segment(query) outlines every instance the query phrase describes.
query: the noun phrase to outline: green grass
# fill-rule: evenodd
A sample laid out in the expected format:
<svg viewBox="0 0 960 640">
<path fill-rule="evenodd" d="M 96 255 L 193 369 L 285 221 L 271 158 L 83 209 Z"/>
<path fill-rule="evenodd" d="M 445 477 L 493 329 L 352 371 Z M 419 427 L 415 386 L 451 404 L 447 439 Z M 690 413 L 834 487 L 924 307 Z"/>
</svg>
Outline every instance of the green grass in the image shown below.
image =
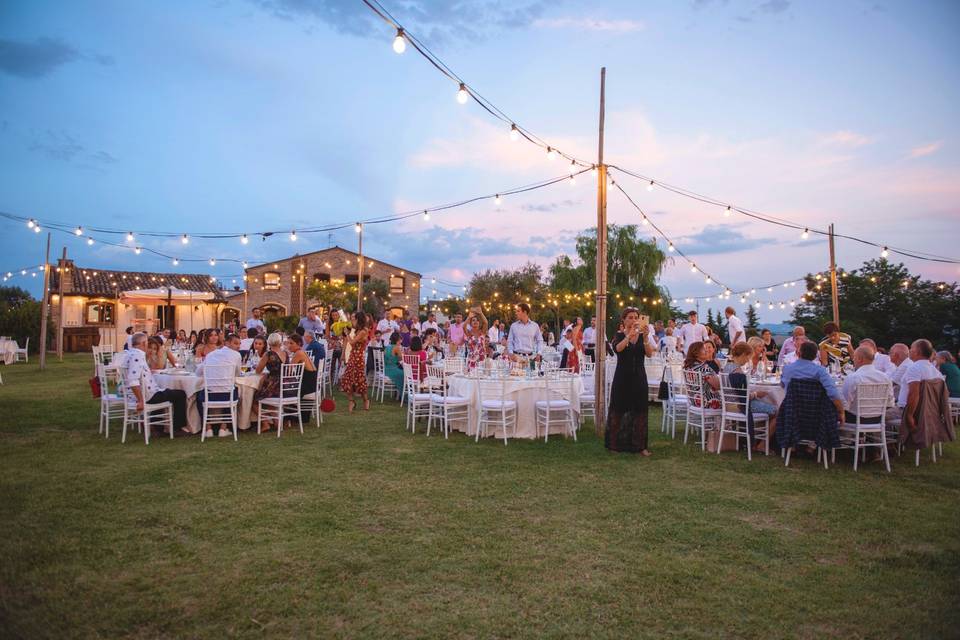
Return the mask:
<svg viewBox="0 0 960 640">
<path fill-rule="evenodd" d="M 239 442 L 188 438 L 119 441 L 119 430 L 107 441 L 96 434 L 98 405 L 89 394 L 90 355 L 68 357 L 41 374 L 34 363 L 0 368 L 5 383 L 0 393 L 0 638 L 444 637 L 459 638 L 573 637 L 578 638 L 960 638 L 960 445 L 950 444 L 939 464 L 895 458 L 892 475 L 873 464 L 853 474 L 847 455 L 827 472 L 806 458 L 785 469 L 779 457 L 747 459 L 741 453 L 707 454 L 658 434 L 659 411 L 651 412 L 653 458 L 608 454 L 587 425 L 577 442 L 480 442 L 455 433 L 450 440 L 405 432 L 400 408 L 376 405 L 368 415 L 345 416 L 342 396 L 322 429 L 265 436 L 244 433 Z"/>
</svg>

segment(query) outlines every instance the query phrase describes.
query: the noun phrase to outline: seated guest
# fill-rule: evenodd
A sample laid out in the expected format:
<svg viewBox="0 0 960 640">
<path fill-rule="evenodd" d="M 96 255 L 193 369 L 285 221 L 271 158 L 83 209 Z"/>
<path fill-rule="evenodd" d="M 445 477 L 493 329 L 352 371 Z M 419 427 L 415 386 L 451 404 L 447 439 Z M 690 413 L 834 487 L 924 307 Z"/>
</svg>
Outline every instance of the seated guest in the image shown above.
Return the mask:
<svg viewBox="0 0 960 640">
<path fill-rule="evenodd" d="M 384 372 L 398 390 L 403 389 L 403 377 L 402 360 L 403 350 L 401 346 L 401 336 L 399 332 L 394 332 L 390 338 L 390 343 L 384 352 Z M 432 334 L 435 335 L 435 329 Z"/>
<path fill-rule="evenodd" d="M 224 346 L 208 354 L 197 368 L 196 375 L 202 377 L 204 369 L 215 366 L 224 365 L 233 367 L 235 377 L 242 375 L 241 366 L 241 356 L 239 352 L 241 341 L 238 334 L 228 334 Z M 210 399 L 214 401 L 228 400 L 231 396 L 230 391 L 210 392 Z M 205 399 L 204 390 L 200 389 L 196 395 L 197 408 L 202 418 Z M 227 437 L 233 434 L 228 424 L 219 424 L 219 437 Z M 238 399 L 238 392 L 235 386 L 232 392 L 233 399 Z M 213 431 L 208 429 L 204 437 L 213 437 Z"/>
<path fill-rule="evenodd" d="M 749 374 L 755 376 L 760 376 L 771 369 L 770 364 L 767 360 L 766 355 L 766 347 L 761 338 L 754 336 L 747 340 L 746 344 L 751 348 L 752 352 L 747 364 L 749 368 Z"/>
<path fill-rule="evenodd" d="M 768 397 L 769 393 L 763 390 L 749 391 L 747 375 L 743 372 L 743 368 L 747 366 L 755 353 L 755 349 L 745 342 L 739 342 L 731 348 L 730 357 L 723 369 L 723 373 L 728 374 L 728 379 L 732 388 L 742 391 L 747 390 L 750 404 L 751 421 L 753 414 L 763 414 L 768 416 L 768 437 L 772 438 L 776 428 L 777 407 L 773 403 L 760 399 Z M 764 448 L 762 442 L 758 442 L 755 449 L 760 451 Z"/>
<path fill-rule="evenodd" d="M 405 348 L 409 347 L 410 342 L 413 335 L 410 325 L 404 322 L 400 322 L 398 330 L 401 337 L 401 345 Z M 389 344 L 389 339 L 383 343 L 385 344 Z M 417 328 L 415 331 L 419 331 Z"/>
<path fill-rule="evenodd" d="M 300 335 L 295 333 L 287 338 L 286 343 L 286 349 L 289 355 L 288 364 L 303 364 L 304 366 L 301 380 L 300 395 L 302 397 L 308 394 L 315 393 L 317 385 L 317 369 L 312 358 L 304 349 L 304 340 Z M 309 420 L 310 410 L 302 410 L 301 417 L 304 422 Z"/>
<path fill-rule="evenodd" d="M 315 368 L 319 368 L 319 363 L 325 359 L 326 353 L 324 346 L 316 338 L 314 332 L 310 330 L 305 330 L 303 337 L 303 349 L 311 358 Z"/>
<path fill-rule="evenodd" d="M 435 329 L 429 328 L 425 330 L 421 340 L 425 351 L 427 352 L 427 357 L 428 361 L 433 362 L 444 359 L 445 353 L 440 343 L 439 332 Z"/>
<path fill-rule="evenodd" d="M 869 338 L 864 338 L 859 342 L 859 346 L 869 346 L 874 352 L 874 357 L 873 366 L 878 370 L 884 373 L 889 377 L 895 371 L 896 367 L 891 361 L 890 356 L 880 350 L 873 339 Z"/>
<path fill-rule="evenodd" d="M 772 336 L 772 332 L 768 329 L 763 329 L 760 336 L 764 346 L 764 354 L 767 362 L 775 366 L 778 361 L 779 352 L 779 348 Z"/>
<path fill-rule="evenodd" d="M 164 344 L 162 339 L 156 336 L 152 336 L 147 339 L 146 361 L 150 369 L 154 371 L 163 370 L 168 363 L 175 368 L 176 360 Z"/>
<path fill-rule="evenodd" d="M 704 342 L 703 345 L 705 356 L 705 363 L 715 374 L 719 374 L 721 367 L 717 358 L 717 348 L 715 342 L 711 341 Z"/>
<path fill-rule="evenodd" d="M 915 428 L 914 413 L 920 397 L 920 382 L 927 380 L 943 380 L 944 378 L 931 360 L 934 354 L 932 345 L 927 339 L 917 339 L 910 346 L 910 357 L 912 363 L 902 376 L 898 398 L 898 406 L 905 408 L 904 418 L 908 427 L 911 431 Z"/>
<path fill-rule="evenodd" d="M 205 329 L 204 339 L 203 343 L 198 346 L 196 350 L 196 356 L 201 358 L 223 346 L 222 343 L 220 330 L 216 328 Z"/>
<path fill-rule="evenodd" d="M 285 365 L 288 361 L 287 354 L 283 349 L 284 335 L 278 332 L 274 332 L 267 337 L 267 350 L 277 355 L 281 362 Z M 256 369 L 256 373 L 262 373 L 267 364 L 267 358 L 261 357 Z"/>
<path fill-rule="evenodd" d="M 708 359 L 708 352 L 713 346 L 711 342 L 701 342 L 697 341 L 689 345 L 683 366 L 684 370 L 701 374 L 703 383 L 702 389 L 698 390 L 703 396 L 703 405 L 709 409 L 720 409 L 721 405 L 719 393 L 720 383 L 717 373 L 719 372 L 719 366 L 716 362 L 717 370 L 710 366 Z M 695 406 L 700 406 L 700 398 L 695 396 L 692 400 Z"/>
<path fill-rule="evenodd" d="M 815 361 L 820 353 L 820 347 L 812 341 L 804 341 L 798 349 L 798 359 L 794 362 L 785 366 L 782 372 L 781 383 L 785 389 L 789 389 L 790 382 L 795 379 L 814 379 L 820 382 L 826 393 L 836 407 L 839 418 L 842 422 L 844 415 L 844 409 L 842 396 L 836 384 L 825 368 Z"/>
<path fill-rule="evenodd" d="M 187 426 L 186 407 L 187 399 L 184 391 L 163 389 L 157 384 L 146 361 L 147 334 L 140 332 L 131 335 L 130 340 L 131 347 L 125 361 L 126 372 L 124 380 L 127 387 L 135 395 L 137 402 L 136 408 L 138 412 L 143 412 L 145 404 L 157 404 L 171 401 L 173 409 L 173 428 L 180 428 L 185 431 L 189 432 Z"/>
<path fill-rule="evenodd" d="M 870 345 L 862 343 L 854 352 L 853 362 L 856 370 L 845 377 L 841 392 L 846 406 L 845 423 L 854 424 L 857 420 L 857 388 L 859 384 L 889 384 L 887 408 L 895 407 L 895 401 L 891 384 L 888 376 L 877 368 L 874 363 L 875 359 L 874 349 Z M 880 417 L 861 418 L 861 424 L 875 424 L 880 422 Z"/>
<path fill-rule="evenodd" d="M 247 354 L 246 358 L 247 366 L 255 370 L 259 362 L 265 356 L 267 349 L 266 339 L 262 336 L 258 336 L 254 338 L 251 348 Z"/>
<path fill-rule="evenodd" d="M 820 344 L 820 361 L 823 366 L 828 367 L 832 365 L 841 370 L 852 360 L 853 351 L 851 338 L 848 334 L 841 332 L 838 325 L 832 322 L 828 322 L 823 325 L 824 340 Z"/>
<path fill-rule="evenodd" d="M 281 375 L 284 359 L 275 351 L 268 349 L 265 356 L 261 359 L 262 369 L 258 365 L 258 370 L 264 371 L 264 375 L 260 382 L 258 387 L 254 394 L 254 402 L 253 407 L 254 411 L 258 411 L 260 400 L 267 398 L 276 398 L 280 396 L 281 386 Z M 273 421 L 261 421 L 261 431 L 269 431 L 273 425 Z"/>
<path fill-rule="evenodd" d="M 903 376 L 913 362 L 910 357 L 910 349 L 906 344 L 900 343 L 896 343 L 890 349 L 889 353 L 891 364 L 895 366 L 894 370 L 890 375 L 891 381 L 899 387 Z"/>
<path fill-rule="evenodd" d="M 806 340 L 805 331 L 803 326 L 798 326 L 793 329 L 790 337 L 786 339 L 780 349 L 777 361 L 777 366 L 781 369 L 786 364 L 785 360 L 788 355 L 794 354 L 799 347 L 799 344 Z M 790 362 L 795 362 L 798 357 L 794 355 Z"/>
<path fill-rule="evenodd" d="M 960 367 L 958 367 L 952 354 L 948 351 L 941 351 L 937 353 L 937 362 L 940 373 L 945 377 L 950 398 L 960 398 Z"/>
<path fill-rule="evenodd" d="M 426 377 L 426 371 L 427 353 L 423 350 L 421 340 L 418 336 L 417 338 L 411 338 L 411 344 L 409 350 L 406 351 L 406 355 L 413 355 L 418 359 L 419 365 L 418 367 L 413 367 L 414 379 L 418 381 L 424 380 Z"/>
<path fill-rule="evenodd" d="M 246 329 L 246 338 L 241 339 L 240 348 L 240 352 L 242 356 L 246 356 L 250 349 L 257 335 L 256 329 Z"/>
<path fill-rule="evenodd" d="M 176 348 L 181 349 L 189 348 L 190 346 L 189 340 L 186 333 L 184 329 L 180 329 L 177 334 L 176 338 L 175 343 Z"/>
<path fill-rule="evenodd" d="M 198 333 L 196 331 L 192 330 L 189 335 L 187 342 L 187 347 L 191 352 L 195 352 L 195 350 L 199 343 Z"/>
</svg>

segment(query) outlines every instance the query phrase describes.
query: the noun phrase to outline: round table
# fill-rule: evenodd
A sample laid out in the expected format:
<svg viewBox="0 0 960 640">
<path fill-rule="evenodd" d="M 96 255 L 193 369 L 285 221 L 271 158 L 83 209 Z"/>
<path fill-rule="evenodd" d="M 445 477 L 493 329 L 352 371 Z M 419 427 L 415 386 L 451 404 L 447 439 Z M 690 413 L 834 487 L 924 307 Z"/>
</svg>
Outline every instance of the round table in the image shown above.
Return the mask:
<svg viewBox="0 0 960 640">
<path fill-rule="evenodd" d="M 762 391 L 767 394 L 763 397 L 758 399 L 771 404 L 778 409 L 785 397 L 786 391 L 782 386 L 779 379 L 770 379 L 772 380 L 760 381 L 751 380 L 749 383 L 749 391 Z"/>
<path fill-rule="evenodd" d="M 517 402 L 516 438 L 533 439 L 537 437 L 535 403 L 543 397 L 544 379 L 539 377 L 518 377 L 511 376 L 507 379 L 506 399 Z M 451 429 L 462 431 L 471 436 L 475 435 L 480 412 L 479 379 L 459 374 L 447 376 L 449 395 L 465 397 L 469 400 L 468 422 L 451 422 Z M 564 399 L 570 400 L 577 420 L 580 412 L 580 397 L 584 392 L 583 379 L 579 376 L 571 376 L 570 393 L 564 395 Z M 551 434 L 563 434 L 564 430 L 563 425 L 551 425 Z M 501 439 L 504 435 L 498 431 L 493 436 Z"/>
<path fill-rule="evenodd" d="M 196 394 L 204 388 L 203 378 L 195 374 L 184 371 L 180 373 L 175 373 L 169 370 L 162 372 L 154 372 L 154 379 L 161 388 L 183 390 L 187 397 L 187 410 L 188 430 L 192 433 L 199 433 L 201 428 L 201 418 L 196 403 Z M 244 430 L 249 428 L 254 394 L 264 374 L 249 373 L 236 378 L 238 392 L 237 425 L 239 429 Z"/>
</svg>

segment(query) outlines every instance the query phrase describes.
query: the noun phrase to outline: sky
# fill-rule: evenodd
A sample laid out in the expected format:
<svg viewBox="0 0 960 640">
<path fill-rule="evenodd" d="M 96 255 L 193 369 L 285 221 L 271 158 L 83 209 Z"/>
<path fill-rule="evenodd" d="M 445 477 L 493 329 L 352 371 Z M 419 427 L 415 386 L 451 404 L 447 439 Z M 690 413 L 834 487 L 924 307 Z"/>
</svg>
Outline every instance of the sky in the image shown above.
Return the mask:
<svg viewBox="0 0 960 640">
<path fill-rule="evenodd" d="M 474 104 L 458 105 L 455 85 L 410 48 L 400 56 L 390 48 L 395 34 L 359 0 L 96 1 L 76 3 L 7 0 L 0 4 L 0 211 L 64 224 L 179 233 L 251 233 L 354 221 L 486 195 L 565 174 L 567 168 L 531 144 L 510 141 L 507 127 Z M 385 6 L 463 78 L 523 127 L 577 158 L 596 158 L 600 67 L 607 68 L 605 161 L 749 209 L 874 241 L 957 258 L 960 223 L 960 2 L 733 0 L 651 1 L 383 0 Z M 490 199 L 441 213 L 365 228 L 364 253 L 441 280 L 438 293 L 457 293 L 476 271 L 535 262 L 547 268 L 558 255 L 573 254 L 576 234 L 596 224 L 596 182 L 583 177 L 506 199 L 498 206 Z M 737 291 L 792 279 L 828 268 L 827 242 L 690 200 L 624 176 L 615 178 L 662 230 L 703 269 Z M 135 244 L 184 258 L 222 258 L 216 266 L 162 258 L 54 232 L 51 253 L 93 268 L 210 273 L 229 286 L 243 271 L 223 258 L 264 262 L 337 244 L 355 250 L 357 235 L 349 228 L 330 234 L 279 234 L 243 245 L 236 239 L 137 238 Z M 46 235 L 33 233 L 23 223 L 0 219 L 0 272 L 42 264 Z M 682 260 L 672 260 L 660 277 L 675 298 L 717 293 Z M 880 254 L 876 248 L 838 240 L 838 265 L 849 270 Z M 609 190 L 608 222 L 636 225 L 640 215 L 617 191 Z M 948 282 L 960 279 L 958 266 L 902 259 L 913 272 Z M 762 306 L 760 320 L 777 322 L 790 312 Z M 39 277 L 10 280 L 39 294 Z M 784 300 L 800 290 L 763 294 L 762 299 Z"/>
</svg>

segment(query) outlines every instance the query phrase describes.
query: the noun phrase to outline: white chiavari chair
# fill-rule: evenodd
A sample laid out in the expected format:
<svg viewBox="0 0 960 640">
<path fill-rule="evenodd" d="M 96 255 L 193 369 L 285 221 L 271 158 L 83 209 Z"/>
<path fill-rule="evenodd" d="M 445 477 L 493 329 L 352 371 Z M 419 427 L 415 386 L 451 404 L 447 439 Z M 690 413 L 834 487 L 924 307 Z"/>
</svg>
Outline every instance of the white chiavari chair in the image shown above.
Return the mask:
<svg viewBox="0 0 960 640">
<path fill-rule="evenodd" d="M 303 425 L 301 413 L 301 405 L 300 390 L 304 365 L 300 364 L 281 364 L 280 389 L 280 396 L 270 398 L 262 398 L 259 402 L 258 436 L 262 431 L 262 422 L 277 421 L 277 438 L 281 436 L 284 419 L 296 417 L 301 434 L 303 434 Z"/>
<path fill-rule="evenodd" d="M 204 397 L 201 434 L 201 442 L 205 442 L 206 432 L 210 426 L 217 424 L 230 426 L 235 442 L 238 438 L 237 425 L 237 406 L 238 402 L 235 395 L 236 383 L 236 369 L 232 364 L 205 366 L 203 370 L 204 387 L 203 391 Z M 230 398 L 214 400 L 210 395 L 215 394 L 228 394 Z"/>
</svg>

